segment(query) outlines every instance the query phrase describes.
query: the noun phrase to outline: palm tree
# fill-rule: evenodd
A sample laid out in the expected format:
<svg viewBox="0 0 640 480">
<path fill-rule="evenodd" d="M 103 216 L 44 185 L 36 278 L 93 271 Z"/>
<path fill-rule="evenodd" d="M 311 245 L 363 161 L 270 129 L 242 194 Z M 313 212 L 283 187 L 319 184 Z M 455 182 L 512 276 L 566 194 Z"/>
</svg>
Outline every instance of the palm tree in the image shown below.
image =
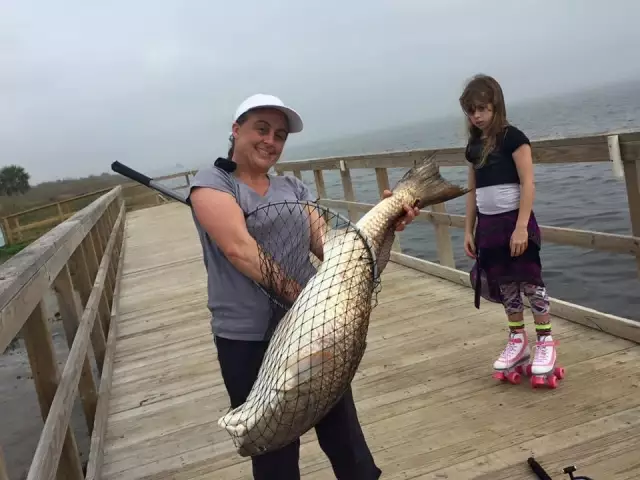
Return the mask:
<svg viewBox="0 0 640 480">
<path fill-rule="evenodd" d="M 16 165 L 9 165 L 0 169 L 0 195 L 4 195 L 8 196 L 26 193 L 30 188 L 29 180 L 30 176 L 23 167 Z"/>
</svg>

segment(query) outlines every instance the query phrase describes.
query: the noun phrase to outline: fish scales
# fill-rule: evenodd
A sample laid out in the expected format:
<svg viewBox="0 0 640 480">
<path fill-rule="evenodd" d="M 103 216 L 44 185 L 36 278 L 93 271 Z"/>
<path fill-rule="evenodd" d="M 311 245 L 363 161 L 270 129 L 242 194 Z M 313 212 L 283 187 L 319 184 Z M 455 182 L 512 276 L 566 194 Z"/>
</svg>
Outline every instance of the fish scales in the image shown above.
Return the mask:
<svg viewBox="0 0 640 480">
<path fill-rule="evenodd" d="M 389 258 L 397 220 L 404 214 L 403 204 L 423 207 L 461 196 L 468 191 L 444 180 L 432 158 L 406 172 L 393 190 L 393 195 L 380 201 L 358 221 L 355 228 L 324 231 L 323 260 L 314 276 L 309 280 L 292 306 L 276 327 L 257 378 L 244 404 L 224 415 L 218 422 L 232 437 L 238 453 L 243 456 L 258 455 L 283 447 L 309 430 L 335 405 L 352 380 L 365 353 L 370 314 L 379 277 L 374 278 L 374 261 L 380 274 Z"/>
</svg>

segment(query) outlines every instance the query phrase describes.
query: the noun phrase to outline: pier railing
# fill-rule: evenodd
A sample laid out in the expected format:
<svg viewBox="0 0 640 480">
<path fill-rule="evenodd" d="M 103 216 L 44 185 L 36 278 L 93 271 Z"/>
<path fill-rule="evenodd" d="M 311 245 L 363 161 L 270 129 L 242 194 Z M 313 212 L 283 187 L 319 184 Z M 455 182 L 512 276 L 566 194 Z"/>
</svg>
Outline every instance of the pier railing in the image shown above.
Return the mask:
<svg viewBox="0 0 640 480">
<path fill-rule="evenodd" d="M 625 235 L 541 225 L 541 233 L 544 240 L 552 243 L 625 254 L 634 257 L 640 276 L 640 132 L 627 133 L 531 142 L 535 164 L 610 162 L 616 174 L 624 177 L 629 208 L 632 235 Z M 390 187 L 388 168 L 410 168 L 425 158 L 433 157 L 441 167 L 467 165 L 463 148 L 418 150 L 283 162 L 274 167 L 279 175 L 290 171 L 301 180 L 303 171 L 312 171 L 319 202 L 327 207 L 346 209 L 351 220 L 357 220 L 374 205 L 358 201 L 355 197 L 351 172 L 356 169 L 374 169 L 379 193 Z M 431 223 L 435 229 L 438 263 L 431 262 L 401 253 L 402 234 L 398 234 L 399 242 L 393 248 L 391 259 L 396 262 L 470 287 L 468 272 L 456 269 L 450 228 L 464 228 L 465 216 L 447 213 L 446 204 L 439 204 L 421 212 L 415 221 Z M 555 315 L 626 338 L 640 342 L 640 323 L 552 298 L 552 307 Z M 344 198 L 340 199 L 327 198 L 324 175 L 325 171 L 338 171 L 340 176 Z"/>
<path fill-rule="evenodd" d="M 113 187 L 109 187 L 69 198 L 56 202 L 49 203 L 25 210 L 7 215 L 1 219 L 1 227 L 3 231 L 6 245 L 32 241 L 38 238 L 52 228 L 61 223 L 104 194 L 111 191 Z M 123 197 L 126 199 L 127 211 L 130 211 L 160 204 L 167 200 L 158 192 L 134 182 L 126 182 L 121 185 Z M 194 175 L 196 171 L 185 171 L 155 178 L 156 181 L 181 180 L 180 184 L 171 188 L 175 189 L 188 188 L 190 175 Z"/>
<path fill-rule="evenodd" d="M 18 334 L 22 337 L 27 351 L 40 409 L 44 424 L 26 480 L 77 480 L 85 478 L 75 437 L 69 421 L 78 391 L 92 444 L 100 441 L 100 419 L 107 416 L 100 413 L 109 383 L 99 380 L 109 375 L 115 343 L 115 334 L 111 319 L 116 315 L 120 273 L 123 260 L 123 242 L 126 210 L 122 189 L 119 185 L 107 192 L 51 230 L 12 258 L 0 267 L 0 352 L 4 351 Z M 48 312 L 44 297 L 51 289 L 56 294 L 69 352 L 61 373 L 58 368 L 48 318 L 53 312 Z M 0 480 L 8 479 L 0 445 Z"/>
</svg>

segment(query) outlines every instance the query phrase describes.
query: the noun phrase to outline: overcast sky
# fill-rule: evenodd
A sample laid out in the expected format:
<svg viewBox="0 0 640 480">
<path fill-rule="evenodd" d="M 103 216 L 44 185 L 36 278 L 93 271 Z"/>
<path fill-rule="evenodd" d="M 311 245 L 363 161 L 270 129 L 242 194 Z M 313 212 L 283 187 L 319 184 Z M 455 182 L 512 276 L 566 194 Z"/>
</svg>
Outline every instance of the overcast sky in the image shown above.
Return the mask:
<svg viewBox="0 0 640 480">
<path fill-rule="evenodd" d="M 0 164 L 19 163 L 31 173 L 33 182 L 107 171 L 116 159 L 151 174 L 177 164 L 190 167 L 225 153 L 233 111 L 246 96 L 258 92 L 276 94 L 299 111 L 305 122 L 305 131 L 289 140 L 296 145 L 383 127 L 397 123 L 459 113 L 457 99 L 465 79 L 479 71 L 496 75 L 510 101 L 640 77 L 637 49 L 640 45 L 640 1 L 553 0 L 390 0 L 305 2 L 298 0 L 245 1 L 191 0 L 145 0 L 97 2 L 62 0 L 50 1 L 0 0 Z"/>
</svg>

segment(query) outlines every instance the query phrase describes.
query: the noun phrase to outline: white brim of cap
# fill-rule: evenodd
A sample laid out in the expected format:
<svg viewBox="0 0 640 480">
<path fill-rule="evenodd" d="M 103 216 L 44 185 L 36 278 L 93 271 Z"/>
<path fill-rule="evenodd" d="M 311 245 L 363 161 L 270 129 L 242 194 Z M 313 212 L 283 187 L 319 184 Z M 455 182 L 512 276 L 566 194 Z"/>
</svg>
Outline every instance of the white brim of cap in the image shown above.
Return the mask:
<svg viewBox="0 0 640 480">
<path fill-rule="evenodd" d="M 289 133 L 300 133 L 303 129 L 303 122 L 299 114 L 294 110 L 288 107 L 274 105 L 270 107 L 280 110 L 287 116 L 289 127 Z"/>
<path fill-rule="evenodd" d="M 280 105 L 263 104 L 249 109 L 248 111 L 260 108 L 272 108 L 280 111 L 284 113 L 288 120 L 289 129 L 289 133 L 300 133 L 303 129 L 303 122 L 300 116 L 296 111 L 291 108 Z"/>
<path fill-rule="evenodd" d="M 240 115 L 252 110 L 260 108 L 271 108 L 276 109 L 284 113 L 288 120 L 289 128 L 289 133 L 300 133 L 303 129 L 303 122 L 299 114 L 293 109 L 289 107 L 284 106 L 280 104 L 273 104 L 266 102 L 261 104 L 253 106 L 241 112 L 243 113 L 237 112 L 236 120 Z"/>
</svg>

